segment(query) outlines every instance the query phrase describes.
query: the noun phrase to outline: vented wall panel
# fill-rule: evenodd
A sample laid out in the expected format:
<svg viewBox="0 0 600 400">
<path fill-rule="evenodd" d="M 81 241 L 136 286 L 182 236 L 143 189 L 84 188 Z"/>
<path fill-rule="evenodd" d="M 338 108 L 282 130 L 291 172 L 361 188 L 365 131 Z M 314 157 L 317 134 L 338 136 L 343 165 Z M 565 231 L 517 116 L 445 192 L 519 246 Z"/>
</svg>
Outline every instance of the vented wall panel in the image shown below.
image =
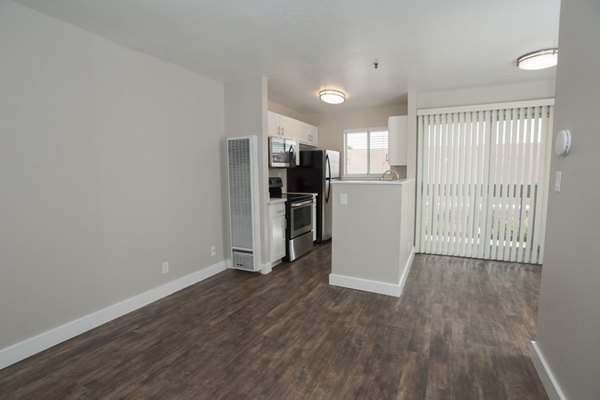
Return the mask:
<svg viewBox="0 0 600 400">
<path fill-rule="evenodd" d="M 228 172 L 230 229 L 233 268 L 255 271 L 259 269 L 260 261 L 260 236 L 258 182 L 258 165 L 257 140 L 256 136 L 247 136 L 249 137 L 231 138 L 227 139 Z"/>
<path fill-rule="evenodd" d="M 252 253 L 246 253 L 233 250 L 232 255 L 232 259 L 233 267 L 237 269 L 247 270 L 250 271 L 254 271 L 255 269 L 254 257 Z"/>
<path fill-rule="evenodd" d="M 252 193 L 250 171 L 250 139 L 238 139 L 236 140 L 229 140 L 228 144 L 229 164 L 230 208 L 232 229 L 231 235 L 232 239 L 232 247 L 251 250 L 253 246 L 252 225 Z"/>
</svg>

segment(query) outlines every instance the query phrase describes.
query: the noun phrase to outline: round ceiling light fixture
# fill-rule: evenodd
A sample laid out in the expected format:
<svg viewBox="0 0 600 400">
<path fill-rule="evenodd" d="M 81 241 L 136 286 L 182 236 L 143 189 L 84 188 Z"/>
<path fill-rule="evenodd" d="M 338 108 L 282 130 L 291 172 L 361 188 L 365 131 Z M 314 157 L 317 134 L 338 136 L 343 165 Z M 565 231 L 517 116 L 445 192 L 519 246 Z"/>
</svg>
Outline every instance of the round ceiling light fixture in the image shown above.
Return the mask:
<svg viewBox="0 0 600 400">
<path fill-rule="evenodd" d="M 344 93 L 340 91 L 331 89 L 320 90 L 319 95 L 320 99 L 325 102 L 331 104 L 340 104 L 344 102 L 346 97 Z"/>
<path fill-rule="evenodd" d="M 552 48 L 540 50 L 526 54 L 522 56 L 517 59 L 517 64 L 518 68 L 525 70 L 538 70 L 547 68 L 555 66 L 557 64 L 558 52 L 558 48 Z"/>
</svg>

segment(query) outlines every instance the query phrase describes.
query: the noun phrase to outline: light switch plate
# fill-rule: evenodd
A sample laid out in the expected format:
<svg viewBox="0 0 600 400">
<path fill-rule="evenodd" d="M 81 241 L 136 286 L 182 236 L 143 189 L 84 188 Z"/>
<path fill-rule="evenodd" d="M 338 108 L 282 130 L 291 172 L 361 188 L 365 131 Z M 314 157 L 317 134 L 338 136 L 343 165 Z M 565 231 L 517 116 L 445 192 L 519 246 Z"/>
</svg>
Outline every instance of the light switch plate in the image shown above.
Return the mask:
<svg viewBox="0 0 600 400">
<path fill-rule="evenodd" d="M 561 188 L 562 172 L 560 171 L 556 171 L 555 179 L 554 190 L 556 192 L 560 192 Z"/>
</svg>

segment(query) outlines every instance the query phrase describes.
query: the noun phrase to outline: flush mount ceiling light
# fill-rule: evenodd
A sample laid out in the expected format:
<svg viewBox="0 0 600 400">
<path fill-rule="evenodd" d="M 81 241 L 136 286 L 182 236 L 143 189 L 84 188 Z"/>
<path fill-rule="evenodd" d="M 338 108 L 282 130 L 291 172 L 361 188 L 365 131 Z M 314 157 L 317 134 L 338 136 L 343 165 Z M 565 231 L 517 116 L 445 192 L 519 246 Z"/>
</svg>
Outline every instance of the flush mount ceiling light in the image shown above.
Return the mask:
<svg viewBox="0 0 600 400">
<path fill-rule="evenodd" d="M 557 64 L 558 50 L 557 48 L 548 49 L 540 50 L 526 54 L 518 58 L 517 63 L 518 68 L 525 70 L 538 70 L 547 68 L 555 66 Z"/>
<path fill-rule="evenodd" d="M 320 90 L 319 95 L 320 99 L 325 102 L 331 104 L 340 104 L 344 102 L 345 100 L 345 95 L 342 91 L 334 90 L 330 89 Z"/>
</svg>

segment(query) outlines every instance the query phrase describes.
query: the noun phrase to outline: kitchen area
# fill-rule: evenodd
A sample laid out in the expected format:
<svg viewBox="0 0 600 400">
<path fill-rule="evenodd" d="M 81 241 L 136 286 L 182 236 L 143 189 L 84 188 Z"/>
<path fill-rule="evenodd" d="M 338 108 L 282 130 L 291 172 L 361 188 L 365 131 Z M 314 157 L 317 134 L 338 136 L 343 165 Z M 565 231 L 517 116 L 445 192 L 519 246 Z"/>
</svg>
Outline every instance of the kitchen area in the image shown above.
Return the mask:
<svg viewBox="0 0 600 400">
<path fill-rule="evenodd" d="M 408 259 L 394 257 L 384 260 L 388 264 L 363 263 L 348 270 L 337 267 L 346 262 L 337 255 L 360 249 L 368 260 L 381 260 L 381 245 L 389 246 L 391 254 L 401 253 L 401 245 L 413 240 L 405 236 L 392 240 L 375 239 L 391 234 L 383 229 L 372 235 L 374 246 L 362 243 L 355 249 L 350 248 L 355 238 L 348 242 L 343 221 L 359 218 L 371 218 L 373 212 L 388 212 L 368 206 L 393 193 L 396 199 L 390 199 L 390 206 L 400 209 L 402 200 L 395 185 L 403 181 L 414 190 L 414 180 L 407 180 L 414 162 L 411 158 L 411 126 L 408 121 L 416 117 L 416 111 L 405 104 L 359 109 L 332 108 L 330 113 L 305 114 L 279 104 L 268 97 L 267 81 L 263 79 L 234 85 L 227 92 L 229 97 L 227 113 L 238 116 L 226 128 L 230 133 L 226 141 L 253 136 L 253 156 L 240 165 L 239 172 L 246 175 L 250 170 L 253 177 L 251 187 L 241 186 L 246 192 L 242 198 L 251 198 L 250 205 L 240 202 L 251 215 L 231 216 L 229 230 L 231 268 L 268 274 L 275 268 L 295 267 L 294 260 L 299 260 L 324 243 L 331 246 L 332 260 L 329 284 L 373 291 L 363 281 L 377 281 L 379 275 L 374 269 L 396 270 L 382 283 L 395 285 L 392 295 L 397 295 L 401 276 L 406 276 Z M 379 155 L 385 163 L 367 176 L 345 171 L 346 133 L 375 126 L 378 133 L 389 135 L 387 151 Z M 336 192 L 336 185 L 347 185 L 354 181 L 371 183 L 356 187 L 366 192 L 367 208 L 358 209 L 357 197 L 350 191 Z M 400 220 L 393 216 L 388 220 L 412 233 L 414 225 L 410 218 Z M 243 231 L 247 242 L 237 242 L 237 231 Z M 341 205 L 340 196 L 345 192 L 348 205 Z M 229 192 L 230 212 L 236 210 Z M 408 196 L 409 189 L 405 189 L 402 196 Z M 354 230 L 348 233 L 359 234 L 361 230 Z M 352 284 L 344 283 L 349 280 L 359 281 Z M 404 205 L 411 208 L 410 202 L 406 201 Z M 230 181 L 232 168 L 229 164 Z"/>
<path fill-rule="evenodd" d="M 331 182 L 340 179 L 340 152 L 318 148 L 318 130 L 315 126 L 269 111 L 269 133 L 275 134 L 268 137 L 269 173 L 269 201 L 271 265 L 276 265 L 282 261 L 292 261 L 312 250 L 314 243 L 323 243 L 331 239 L 332 210 L 331 201 Z"/>
<path fill-rule="evenodd" d="M 382 175 L 360 176 L 344 175 L 343 152 L 345 144 L 332 143 L 332 138 L 344 138 L 344 129 L 335 128 L 335 136 L 331 136 L 327 123 L 319 123 L 327 132 L 324 138 L 317 126 L 268 110 L 268 134 L 262 141 L 267 167 L 264 172 L 268 194 L 264 211 L 266 228 L 264 234 L 269 246 L 262 269 L 240 265 L 238 269 L 269 273 L 273 267 L 289 265 L 322 244 L 331 242 L 332 266 L 329 284 L 395 296 L 399 296 L 414 254 L 413 245 L 414 180 L 405 180 L 407 160 L 406 141 L 408 126 L 407 116 L 378 116 L 378 121 L 384 120 L 389 136 L 389 153 L 385 156 L 391 167 Z M 339 118 L 338 123 L 355 127 L 374 122 L 349 122 Z"/>
</svg>

